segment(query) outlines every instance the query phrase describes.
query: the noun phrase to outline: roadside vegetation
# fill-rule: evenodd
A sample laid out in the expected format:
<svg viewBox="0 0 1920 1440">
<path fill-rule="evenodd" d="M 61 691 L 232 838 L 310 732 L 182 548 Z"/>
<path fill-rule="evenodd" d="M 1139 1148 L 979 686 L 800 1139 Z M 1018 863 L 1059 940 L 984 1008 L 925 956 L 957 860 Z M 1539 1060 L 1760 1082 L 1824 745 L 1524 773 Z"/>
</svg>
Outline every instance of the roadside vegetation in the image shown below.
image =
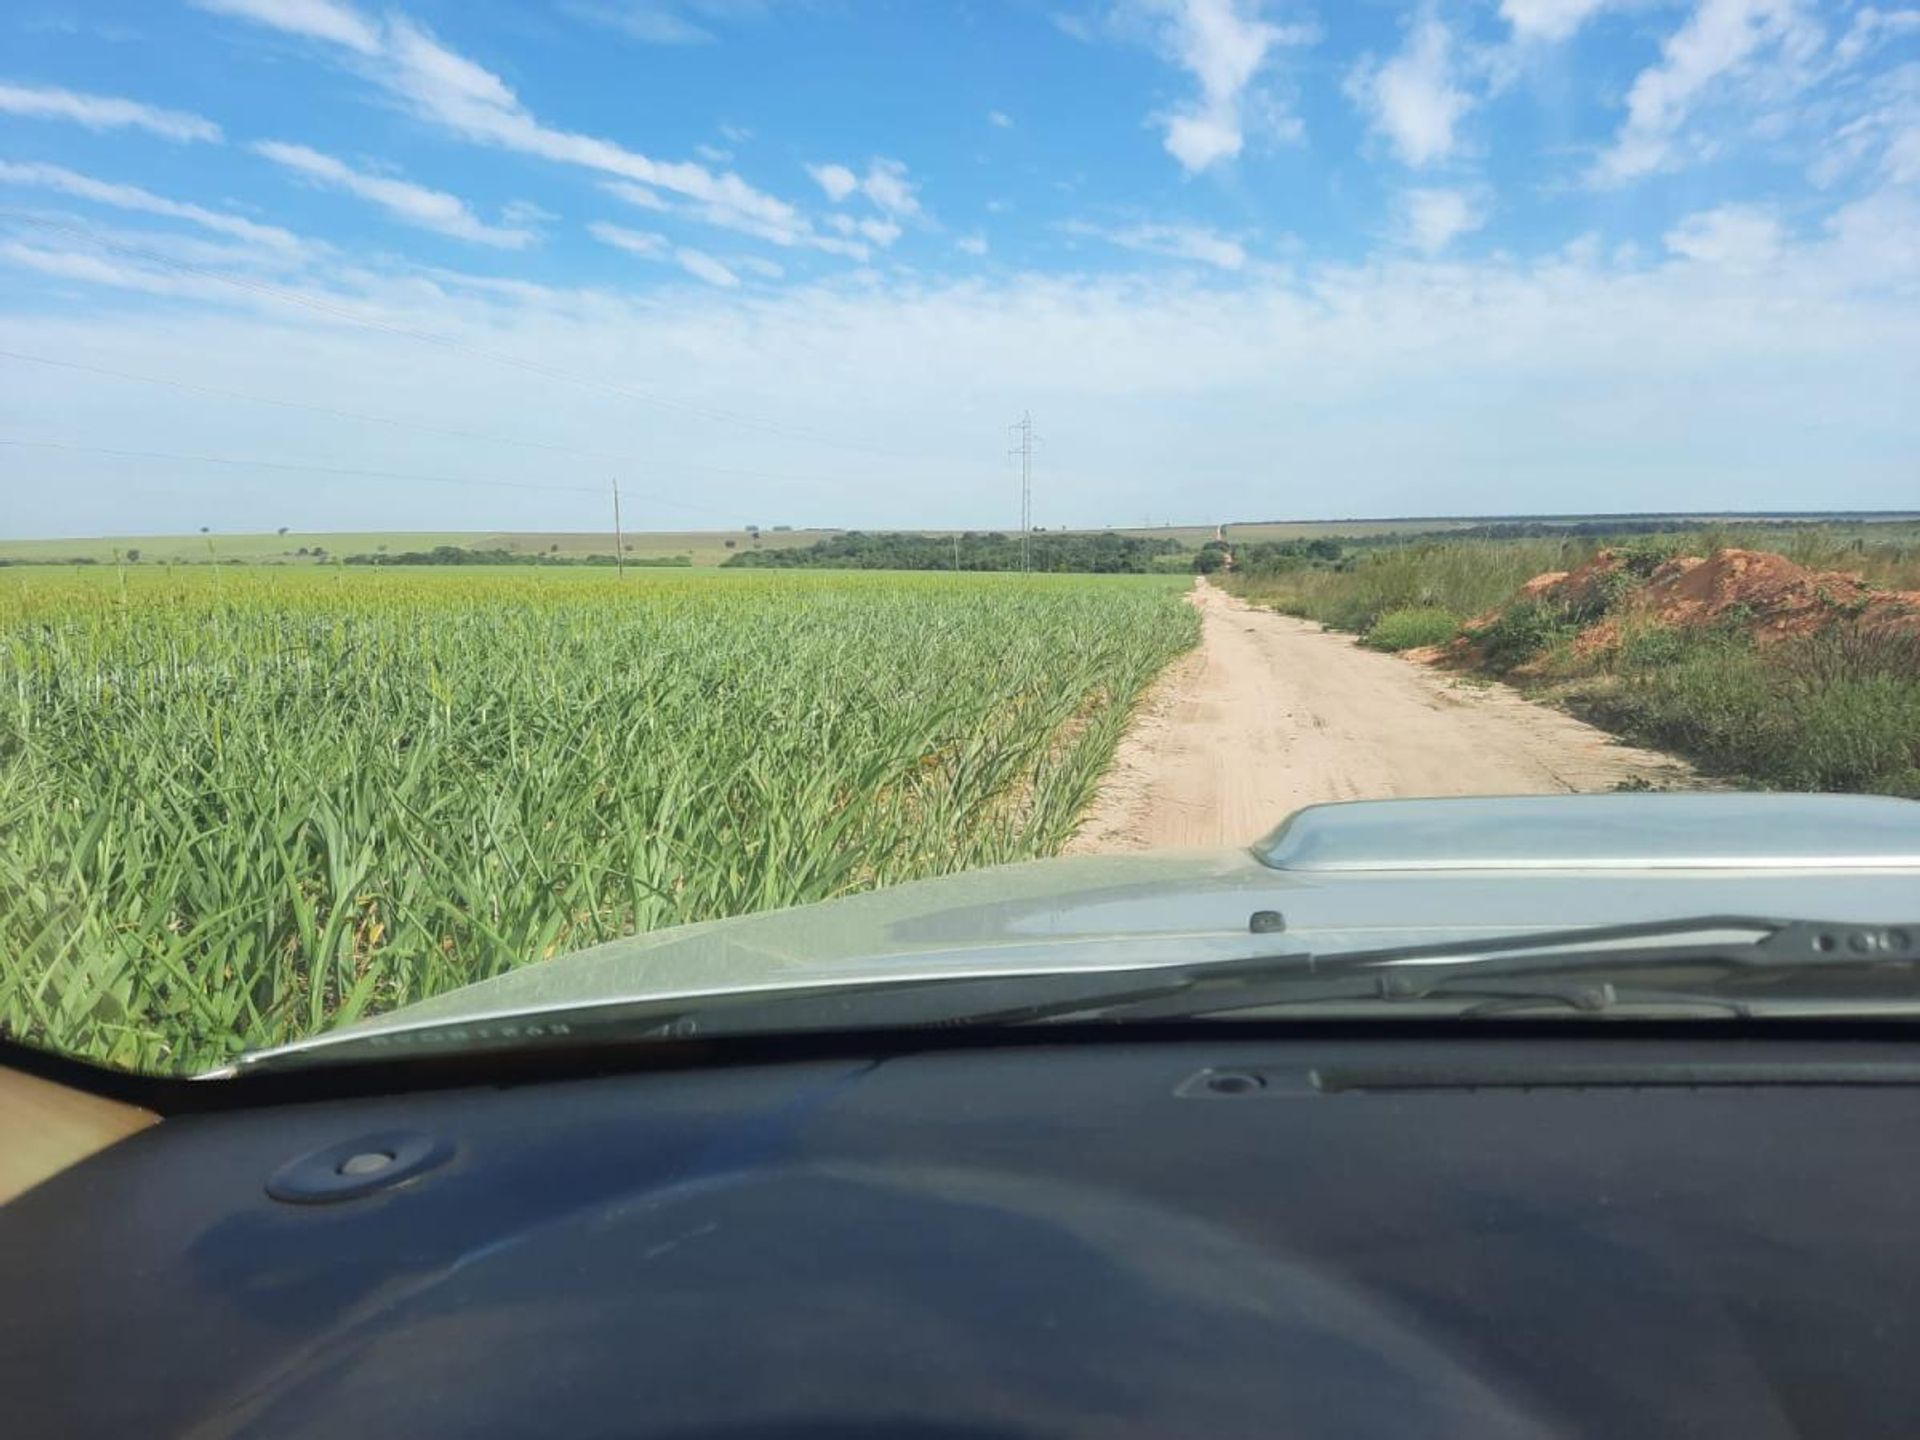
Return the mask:
<svg viewBox="0 0 1920 1440">
<path fill-rule="evenodd" d="M 1151 573 L 1168 568 L 1167 559 L 1177 563 L 1184 549 L 1177 540 L 1131 536 L 1113 532 L 1033 532 L 1023 555 L 1020 537 L 999 532 L 940 535 L 911 532 L 872 532 L 848 531 L 799 547 L 739 552 L 725 562 L 729 568 L 778 568 L 995 571 L 1029 570 L 1046 573 Z"/>
<path fill-rule="evenodd" d="M 606 570 L 93 569 L 8 571 L 0 581 L 0 1026 L 9 1036 L 126 1065 L 189 1069 L 634 931 L 806 902 L 962 868 L 1052 854 L 1072 832 L 1141 688 L 1198 633 L 1180 578 L 644 573 L 619 582 Z"/>
<path fill-rule="evenodd" d="M 1637 741 L 1675 751 L 1736 784 L 1920 796 L 1920 526 L 1786 527 L 1440 540 L 1314 552 L 1301 544 L 1247 548 L 1223 583 L 1250 600 L 1356 633 L 1363 643 L 1462 670 L 1500 676 Z"/>
</svg>

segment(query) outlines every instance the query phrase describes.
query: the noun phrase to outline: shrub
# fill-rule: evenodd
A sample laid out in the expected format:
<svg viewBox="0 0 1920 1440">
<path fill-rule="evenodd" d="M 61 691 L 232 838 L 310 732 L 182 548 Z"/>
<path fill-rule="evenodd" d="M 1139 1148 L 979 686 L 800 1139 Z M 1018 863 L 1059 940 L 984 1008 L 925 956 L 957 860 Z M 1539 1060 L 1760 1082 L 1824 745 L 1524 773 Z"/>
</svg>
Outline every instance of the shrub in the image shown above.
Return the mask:
<svg viewBox="0 0 1920 1440">
<path fill-rule="evenodd" d="M 1620 669 L 1632 671 L 1654 669 L 1680 661 L 1686 650 L 1686 636 L 1669 626 L 1650 625 L 1642 628 L 1630 629 L 1623 636 L 1618 653 Z"/>
<path fill-rule="evenodd" d="M 1569 638 L 1577 627 L 1569 620 L 1562 606 L 1523 599 L 1508 606 L 1489 624 L 1466 632 L 1483 653 L 1488 666 L 1497 671 L 1512 669 Z"/>
<path fill-rule="evenodd" d="M 1398 651 L 1444 644 L 1459 632 L 1459 617 L 1445 607 L 1427 606 L 1396 609 L 1383 614 L 1366 633 L 1362 643 L 1371 648 L 1386 651 Z"/>
<path fill-rule="evenodd" d="M 1685 752 L 1712 769 L 1780 788 L 1920 795 L 1920 675 L 1908 668 L 1914 655 L 1900 638 L 1883 633 L 1856 635 L 1841 629 L 1768 648 L 1756 648 L 1746 636 L 1706 631 L 1649 630 L 1622 647 L 1625 660 L 1636 644 L 1648 647 L 1646 662 L 1623 666 L 1620 687 L 1593 699 L 1600 718 L 1637 738 Z"/>
</svg>

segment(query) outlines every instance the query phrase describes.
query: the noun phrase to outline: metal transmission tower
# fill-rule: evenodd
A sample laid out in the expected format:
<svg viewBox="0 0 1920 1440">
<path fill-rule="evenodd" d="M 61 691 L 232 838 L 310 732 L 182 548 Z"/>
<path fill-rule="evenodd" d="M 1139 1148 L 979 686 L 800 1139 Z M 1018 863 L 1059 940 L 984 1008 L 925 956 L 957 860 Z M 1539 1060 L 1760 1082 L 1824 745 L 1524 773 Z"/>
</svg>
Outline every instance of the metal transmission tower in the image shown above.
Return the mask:
<svg viewBox="0 0 1920 1440">
<path fill-rule="evenodd" d="M 1020 550 L 1022 571 L 1028 571 L 1030 562 L 1032 456 L 1035 439 L 1030 411 L 1023 411 L 1022 419 L 1008 428 L 1019 437 L 1019 442 L 1008 453 L 1021 457 L 1022 489 Z"/>
<path fill-rule="evenodd" d="M 616 477 L 611 483 L 612 493 L 616 567 L 617 579 L 624 580 L 624 548 L 621 518 L 619 481 Z"/>
</svg>

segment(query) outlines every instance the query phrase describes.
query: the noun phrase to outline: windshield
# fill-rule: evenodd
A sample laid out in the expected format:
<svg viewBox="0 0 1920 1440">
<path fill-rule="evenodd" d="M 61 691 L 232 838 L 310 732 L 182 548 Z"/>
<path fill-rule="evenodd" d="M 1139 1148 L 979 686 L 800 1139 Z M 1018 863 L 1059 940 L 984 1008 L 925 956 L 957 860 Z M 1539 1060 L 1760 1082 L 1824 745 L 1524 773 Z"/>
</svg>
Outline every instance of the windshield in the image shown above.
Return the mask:
<svg viewBox="0 0 1920 1440">
<path fill-rule="evenodd" d="M 1367 6 L 1283 0 L 1081 0 L 1059 5 L 550 0 L 528 6 L 326 0 L 19 6 L 0 21 L 0 1036 L 109 1065 L 189 1075 L 385 1017 L 437 1016 L 436 1045 L 498 1045 L 471 1025 L 618 1004 L 645 1031 L 720 995 L 833 992 L 828 1009 L 755 1011 L 758 1031 L 905 1018 L 862 987 L 1275 961 L 1597 926 L 1722 917 L 1899 928 L 1920 919 L 1920 824 L 1903 809 L 1726 807 L 1728 790 L 1920 797 L 1920 19 L 1910 10 L 1811 0 L 1490 0 Z M 1307 805 L 1370 800 L 1590 794 L 1630 807 L 1353 812 L 1251 847 Z M 1609 978 L 1553 979 L 1544 1004 L 1595 1012 L 1727 1004 L 1669 966 L 1580 1007 Z M 1900 1000 L 1898 967 L 1867 984 L 1796 977 L 1795 1003 L 1880 1008 Z M 1362 985 L 1339 1005 L 1429 1014 Z M 1028 1013 L 991 1005 L 949 993 L 939 1015 Z M 1504 973 L 1525 1014 L 1547 982 Z M 1737 999 L 1763 1014 L 1772 972 Z"/>
</svg>

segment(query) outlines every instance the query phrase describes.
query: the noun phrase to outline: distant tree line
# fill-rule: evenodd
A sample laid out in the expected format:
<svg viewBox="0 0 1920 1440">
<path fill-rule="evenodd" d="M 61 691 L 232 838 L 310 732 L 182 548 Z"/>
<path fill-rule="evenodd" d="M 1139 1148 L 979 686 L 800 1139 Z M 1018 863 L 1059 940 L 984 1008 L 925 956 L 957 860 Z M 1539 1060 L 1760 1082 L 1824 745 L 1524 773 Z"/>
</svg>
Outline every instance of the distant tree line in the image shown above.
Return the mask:
<svg viewBox="0 0 1920 1440">
<path fill-rule="evenodd" d="M 1306 569 L 1339 568 L 1346 559 L 1346 547 L 1339 541 L 1326 537 L 1259 542 L 1232 546 L 1235 573 L 1250 576 L 1273 575 Z M 1217 555 L 1202 573 L 1209 573 L 1221 565 Z M 1202 569 L 1198 560 L 1195 569 Z"/>
<path fill-rule="evenodd" d="M 613 568 L 621 561 L 614 555 L 596 553 L 583 556 L 563 556 L 556 553 L 532 553 L 503 549 L 478 549 L 440 544 L 429 550 L 392 553 L 362 553 L 345 557 L 344 564 L 374 566 L 582 566 Z M 688 555 L 659 557 L 625 557 L 624 564 L 637 567 L 668 568 L 690 567 L 692 562 Z"/>
<path fill-rule="evenodd" d="M 747 551 L 731 556 L 724 564 L 737 568 L 807 568 L 919 570 L 952 570 L 956 568 L 956 538 L 913 533 L 848 531 L 802 546 Z M 1035 571 L 1054 573 L 1147 573 L 1163 569 L 1158 557 L 1180 554 L 1184 548 L 1172 538 L 1143 538 L 1110 533 L 1036 532 L 1029 539 L 1028 567 Z M 1021 539 L 1001 532 L 966 532 L 957 539 L 957 569 L 972 571 L 1018 571 L 1021 567 Z"/>
</svg>

